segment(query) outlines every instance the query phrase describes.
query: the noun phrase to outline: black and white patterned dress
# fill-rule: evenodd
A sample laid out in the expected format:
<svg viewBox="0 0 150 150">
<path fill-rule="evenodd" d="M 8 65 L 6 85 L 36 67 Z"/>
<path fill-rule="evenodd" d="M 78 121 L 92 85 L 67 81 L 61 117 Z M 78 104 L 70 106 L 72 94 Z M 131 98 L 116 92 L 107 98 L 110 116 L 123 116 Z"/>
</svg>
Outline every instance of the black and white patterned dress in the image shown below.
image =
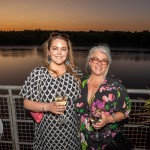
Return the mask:
<svg viewBox="0 0 150 150">
<path fill-rule="evenodd" d="M 54 96 L 58 93 L 62 91 L 66 93 L 68 98 L 67 101 L 67 106 L 65 113 L 65 117 L 68 120 L 66 124 L 62 125 L 58 122 L 59 117 L 58 116 L 60 115 L 53 114 L 49 112 L 45 113 L 45 114 L 42 120 L 39 124 L 35 123 L 35 131 L 34 146 L 34 150 L 80 150 L 79 139 L 78 140 L 77 129 L 78 131 L 77 116 L 74 104 L 80 93 L 80 87 L 75 79 L 70 73 L 66 73 L 60 77 L 56 78 L 52 77 L 46 67 L 36 67 L 31 73 L 28 77 L 20 92 L 20 94 L 23 98 L 27 98 L 29 100 L 43 102 L 47 103 L 50 102 L 54 101 Z"/>
</svg>

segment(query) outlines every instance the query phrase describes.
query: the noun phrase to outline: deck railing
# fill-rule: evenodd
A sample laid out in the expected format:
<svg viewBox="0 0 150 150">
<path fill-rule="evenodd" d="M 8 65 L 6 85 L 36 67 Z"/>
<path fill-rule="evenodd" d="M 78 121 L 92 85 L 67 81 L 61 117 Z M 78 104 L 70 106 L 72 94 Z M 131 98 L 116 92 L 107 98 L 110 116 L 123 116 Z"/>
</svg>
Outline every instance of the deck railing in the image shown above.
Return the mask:
<svg viewBox="0 0 150 150">
<path fill-rule="evenodd" d="M 7 86 L 1 85 L 0 88 L 0 119 L 2 120 L 3 124 L 3 134 L 1 135 L 0 144 L 0 149 L 3 150 L 33 150 L 32 146 L 34 135 L 34 123 L 32 119 L 29 115 L 27 111 L 23 108 L 23 103 L 22 105 L 23 100 L 19 95 L 19 93 L 21 86 Z M 138 98 L 139 97 L 144 98 L 142 97 L 149 96 L 150 94 L 150 90 L 148 89 L 127 89 L 128 92 L 130 97 L 134 97 L 135 98 L 131 98 L 132 104 L 132 110 L 128 122 L 124 124 L 123 128 L 124 132 L 124 134 L 128 136 L 128 138 L 133 140 L 134 145 L 134 149 L 139 150 L 144 150 L 148 149 L 150 141 L 148 141 L 150 137 L 149 138 L 150 132 L 150 125 L 148 121 L 149 120 L 149 116 L 140 116 L 136 114 L 143 113 L 145 112 L 142 108 L 146 100 Z"/>
</svg>

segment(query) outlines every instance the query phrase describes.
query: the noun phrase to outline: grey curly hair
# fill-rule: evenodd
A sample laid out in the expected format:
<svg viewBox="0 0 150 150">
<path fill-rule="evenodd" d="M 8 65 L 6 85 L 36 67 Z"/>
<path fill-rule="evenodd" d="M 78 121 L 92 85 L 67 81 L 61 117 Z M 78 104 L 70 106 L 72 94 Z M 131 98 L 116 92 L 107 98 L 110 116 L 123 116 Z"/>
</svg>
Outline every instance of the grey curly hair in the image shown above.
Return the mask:
<svg viewBox="0 0 150 150">
<path fill-rule="evenodd" d="M 107 56 L 108 61 L 108 65 L 106 70 L 105 75 L 107 74 L 109 69 L 110 65 L 112 62 L 111 54 L 109 46 L 106 44 L 99 44 L 99 45 L 92 47 L 89 51 L 89 55 L 88 53 L 86 66 L 87 68 L 88 64 L 88 63 L 92 57 L 92 56 L 95 51 L 99 51 Z"/>
</svg>

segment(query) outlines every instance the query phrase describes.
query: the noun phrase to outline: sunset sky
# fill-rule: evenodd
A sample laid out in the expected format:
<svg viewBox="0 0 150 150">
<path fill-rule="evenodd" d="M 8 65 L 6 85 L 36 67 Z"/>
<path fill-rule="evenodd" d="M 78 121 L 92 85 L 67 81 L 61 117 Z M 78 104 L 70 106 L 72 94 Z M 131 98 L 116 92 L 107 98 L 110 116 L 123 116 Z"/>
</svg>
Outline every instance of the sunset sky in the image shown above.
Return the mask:
<svg viewBox="0 0 150 150">
<path fill-rule="evenodd" d="M 146 30 L 150 31 L 150 0 L 0 0 L 0 31 L 19 30 L 32 30 L 36 29 L 47 30 L 52 30 L 75 31 L 90 31 L 88 30 L 101 31 L 107 30 L 114 31 L 141 31 Z"/>
</svg>

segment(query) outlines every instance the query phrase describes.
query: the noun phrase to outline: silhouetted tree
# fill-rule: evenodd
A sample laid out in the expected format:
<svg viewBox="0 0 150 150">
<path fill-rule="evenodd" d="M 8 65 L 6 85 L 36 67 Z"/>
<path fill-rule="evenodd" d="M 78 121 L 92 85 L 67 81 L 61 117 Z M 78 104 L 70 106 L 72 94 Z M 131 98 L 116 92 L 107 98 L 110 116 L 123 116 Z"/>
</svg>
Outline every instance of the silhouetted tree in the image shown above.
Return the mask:
<svg viewBox="0 0 150 150">
<path fill-rule="evenodd" d="M 38 29 L 34 30 L 14 31 L 0 31 L 0 45 L 42 45 L 47 38 L 49 37 L 50 33 L 55 31 L 56 32 L 65 33 L 69 35 L 72 42 L 74 46 L 92 46 L 98 43 L 106 43 L 110 46 L 117 47 L 137 47 L 150 48 L 149 44 L 150 42 L 150 33 L 149 31 L 137 32 L 114 31 L 107 31 L 109 30 L 103 31 L 95 31 L 91 30 L 87 32 L 85 31 L 76 31 L 78 32 L 73 31 L 69 31 L 47 30 L 43 30 Z"/>
</svg>

